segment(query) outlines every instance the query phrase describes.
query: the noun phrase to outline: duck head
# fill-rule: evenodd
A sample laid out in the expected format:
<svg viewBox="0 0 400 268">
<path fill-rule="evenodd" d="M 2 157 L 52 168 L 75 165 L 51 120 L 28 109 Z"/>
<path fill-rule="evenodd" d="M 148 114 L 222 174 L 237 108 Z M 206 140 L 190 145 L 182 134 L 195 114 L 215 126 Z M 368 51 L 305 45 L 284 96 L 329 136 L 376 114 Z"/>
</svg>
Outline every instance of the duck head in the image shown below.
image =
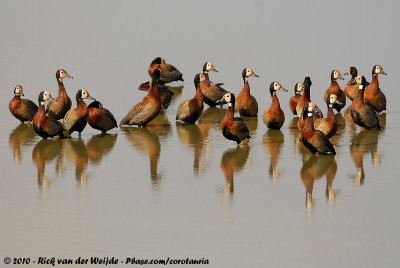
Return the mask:
<svg viewBox="0 0 400 268">
<path fill-rule="evenodd" d="M 88 91 L 84 89 L 81 89 L 77 91 L 76 98 L 77 101 L 87 99 L 91 100 L 95 100 L 94 98 L 89 95 Z"/>
<path fill-rule="evenodd" d="M 372 74 L 373 76 L 377 76 L 378 74 L 387 75 L 387 73 L 383 71 L 383 67 L 379 65 L 375 65 L 372 70 Z"/>
<path fill-rule="evenodd" d="M 57 80 L 61 82 L 62 82 L 63 78 L 69 78 L 73 79 L 73 77 L 69 75 L 66 71 L 67 70 L 62 69 L 58 69 L 60 70 L 57 70 L 56 75 Z"/>
<path fill-rule="evenodd" d="M 51 94 L 47 91 L 43 91 L 39 93 L 38 101 L 40 105 L 44 105 L 45 102 L 49 100 L 56 101 L 56 100 L 52 98 Z"/>
<path fill-rule="evenodd" d="M 233 93 L 227 92 L 229 93 L 226 93 L 223 97 L 224 102 L 225 102 L 226 104 L 227 102 L 229 107 L 233 107 L 235 104 L 235 95 Z"/>
<path fill-rule="evenodd" d="M 199 73 L 195 75 L 194 80 L 195 87 L 196 89 L 199 88 L 201 82 L 207 82 L 211 84 L 212 82 L 208 80 L 204 74 L 200 73 Z"/>
<path fill-rule="evenodd" d="M 258 75 L 254 73 L 254 71 L 250 68 L 245 68 L 242 72 L 242 77 L 245 82 L 249 81 L 248 80 L 248 77 L 252 76 L 256 77 L 260 77 Z"/>
<path fill-rule="evenodd" d="M 334 94 L 329 94 L 326 99 L 326 102 L 328 106 L 332 108 L 334 104 L 340 105 L 342 104 L 341 102 L 337 100 L 337 96 Z"/>
<path fill-rule="evenodd" d="M 302 92 L 304 88 L 304 84 L 300 82 L 297 82 L 294 87 L 294 90 L 295 94 L 301 94 L 301 92 Z"/>
<path fill-rule="evenodd" d="M 367 82 L 364 76 L 357 76 L 354 80 L 353 82 L 349 83 L 349 85 L 358 85 L 359 87 L 359 89 L 365 89 L 365 87 L 367 83 Z"/>
<path fill-rule="evenodd" d="M 343 78 L 338 70 L 333 70 L 331 73 L 331 79 L 332 81 L 336 81 L 337 79 L 342 80 L 344 80 L 344 78 Z"/>
<path fill-rule="evenodd" d="M 344 74 L 344 76 L 349 75 L 351 75 L 353 79 L 358 75 L 358 69 L 357 71 L 356 67 L 352 66 L 351 68 L 350 66 Z"/>
<path fill-rule="evenodd" d="M 14 89 L 14 95 L 17 96 L 24 96 L 23 91 L 23 89 L 21 85 L 17 85 Z"/>
<path fill-rule="evenodd" d="M 272 82 L 270 85 L 270 92 L 271 96 L 275 95 L 278 90 L 286 91 L 287 93 L 287 90 L 286 89 L 282 87 L 280 83 L 275 81 L 276 82 Z"/>
<path fill-rule="evenodd" d="M 203 73 L 208 73 L 210 71 L 218 72 L 217 68 L 216 70 L 215 68 L 213 64 L 214 63 L 208 62 L 206 62 L 203 66 Z"/>
</svg>

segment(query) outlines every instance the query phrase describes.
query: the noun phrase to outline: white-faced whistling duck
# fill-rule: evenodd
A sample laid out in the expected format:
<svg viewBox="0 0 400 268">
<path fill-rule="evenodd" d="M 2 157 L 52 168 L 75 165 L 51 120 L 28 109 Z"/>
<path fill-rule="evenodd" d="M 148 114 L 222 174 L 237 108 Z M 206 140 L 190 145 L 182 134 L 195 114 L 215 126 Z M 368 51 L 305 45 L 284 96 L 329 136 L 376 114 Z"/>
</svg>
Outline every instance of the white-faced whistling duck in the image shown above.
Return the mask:
<svg viewBox="0 0 400 268">
<path fill-rule="evenodd" d="M 214 67 L 213 63 L 209 62 L 206 62 L 203 66 L 203 73 L 205 77 L 206 80 L 209 80 L 209 75 L 207 74 L 211 71 L 218 72 L 218 70 Z"/>
<path fill-rule="evenodd" d="M 245 68 L 242 72 L 242 77 L 244 81 L 244 85 L 241 91 L 237 96 L 235 105 L 237 110 L 241 116 L 257 116 L 258 112 L 258 104 L 255 98 L 251 95 L 250 94 L 250 89 L 248 81 L 249 76 L 260 77 L 256 74 L 255 74 L 251 68 Z"/>
<path fill-rule="evenodd" d="M 68 133 L 69 135 L 75 131 L 79 132 L 79 136 L 81 136 L 81 133 L 87 124 L 88 120 L 89 111 L 84 99 L 96 100 L 90 96 L 87 90 L 81 89 L 77 91 L 76 98 L 77 104 L 77 108 L 70 109 L 66 114 L 63 121 L 64 128 Z"/>
<path fill-rule="evenodd" d="M 325 118 L 318 118 L 314 119 L 314 125 L 315 129 L 322 131 L 327 137 L 329 139 L 337 132 L 338 126 L 336 118 L 333 109 L 334 104 L 341 105 L 341 103 L 337 100 L 337 96 L 334 94 L 329 94 L 327 97 L 326 101 L 328 108 L 327 117 Z"/>
<path fill-rule="evenodd" d="M 349 81 L 346 84 L 344 88 L 344 92 L 347 97 L 352 101 L 353 101 L 357 94 L 358 90 L 359 89 L 357 85 L 350 85 L 350 83 L 354 81 L 355 78 L 358 74 L 356 67 L 349 67 L 346 73 L 344 73 L 344 77 L 346 75 L 351 75 L 351 77 Z"/>
<path fill-rule="evenodd" d="M 195 123 L 201 115 L 204 108 L 203 100 L 203 96 L 200 89 L 200 83 L 203 81 L 207 80 L 204 74 L 196 74 L 194 81 L 196 92 L 195 97 L 189 100 L 186 100 L 180 104 L 177 111 L 176 120 L 180 120 L 185 122 L 188 123 Z"/>
<path fill-rule="evenodd" d="M 287 90 L 283 88 L 279 82 L 272 82 L 270 86 L 270 92 L 272 100 L 271 102 L 271 106 L 265 110 L 264 114 L 263 115 L 263 120 L 267 127 L 271 129 L 279 129 L 283 126 L 285 119 L 284 113 L 280 106 L 280 104 L 277 96 L 276 93 L 278 90 L 286 91 L 287 93 Z"/>
<path fill-rule="evenodd" d="M 354 81 L 349 84 L 356 84 L 360 87 L 356 97 L 353 101 L 350 107 L 350 112 L 354 122 L 358 125 L 366 129 L 381 129 L 377 115 L 377 114 L 373 107 L 364 103 L 363 99 L 364 97 L 364 91 L 367 83 L 364 76 L 357 76 Z"/>
<path fill-rule="evenodd" d="M 249 131 L 246 125 L 241 118 L 234 118 L 235 101 L 235 97 L 233 93 L 227 93 L 224 95 L 224 99 L 228 104 L 228 108 L 224 117 L 220 125 L 223 136 L 229 140 L 232 140 L 240 144 L 243 140 L 250 139 Z"/>
<path fill-rule="evenodd" d="M 150 89 L 148 94 L 143 98 L 141 102 L 132 107 L 125 117 L 121 120 L 120 125 L 132 125 L 145 126 L 159 114 L 161 109 L 161 104 L 160 97 L 158 91 L 158 83 L 161 73 L 159 69 L 154 69 L 152 76 Z"/>
<path fill-rule="evenodd" d="M 102 131 L 102 134 L 107 134 L 105 133 L 109 130 L 117 127 L 117 122 L 115 118 L 111 112 L 107 109 L 103 108 L 103 106 L 101 102 L 98 101 L 94 101 L 88 105 L 88 112 L 89 110 L 88 120 L 87 120 L 90 126 L 95 129 Z"/>
<path fill-rule="evenodd" d="M 50 100 L 57 101 L 53 99 L 48 91 L 42 91 L 39 95 L 38 99 L 39 103 L 39 107 L 38 111 L 34 117 L 32 121 L 33 127 L 35 132 L 44 139 L 46 139 L 49 137 L 57 137 L 64 138 L 63 131 L 63 127 L 61 123 L 55 119 L 51 117 L 46 116 L 45 111 L 44 105 L 46 101 Z"/>
<path fill-rule="evenodd" d="M 366 86 L 364 94 L 364 103 L 369 105 L 371 106 L 379 113 L 386 109 L 386 98 L 384 94 L 379 87 L 378 74 L 387 75 L 383 70 L 382 66 L 378 65 L 375 65 L 372 70 L 372 79 L 370 84 Z"/>
<path fill-rule="evenodd" d="M 23 123 L 26 121 L 31 122 L 38 110 L 38 106 L 33 102 L 31 100 L 25 99 L 21 99 L 20 96 L 24 96 L 22 86 L 18 85 L 14 88 L 14 96 L 9 103 L 9 109 L 12 115 L 22 122 Z"/>
<path fill-rule="evenodd" d="M 342 91 L 337 81 L 337 79 L 342 80 L 344 80 L 338 70 L 333 70 L 331 73 L 331 84 L 329 88 L 325 91 L 324 100 L 325 102 L 329 94 L 333 94 L 337 96 L 338 101 L 341 103 L 340 105 L 336 103 L 333 106 L 333 108 L 340 112 L 342 108 L 346 105 L 346 96 L 343 90 Z"/>
<path fill-rule="evenodd" d="M 336 154 L 335 150 L 333 146 L 329 140 L 323 132 L 314 128 L 314 122 L 313 113 L 316 113 L 315 104 L 310 102 L 307 107 L 303 112 L 304 121 L 304 125 L 301 131 L 301 140 L 305 147 L 313 154 L 317 153 L 321 155 L 332 155 Z"/>
<path fill-rule="evenodd" d="M 297 105 L 297 104 L 301 98 L 302 97 L 301 92 L 303 91 L 304 87 L 303 83 L 299 82 L 298 81 L 295 85 L 294 89 L 295 95 L 290 98 L 289 105 L 291 112 L 292 110 L 293 115 L 297 115 L 296 109 Z"/>
<path fill-rule="evenodd" d="M 304 86 L 304 91 L 302 96 L 297 105 L 296 110 L 298 117 L 299 117 L 298 124 L 300 130 L 303 126 L 303 113 L 305 109 L 306 111 L 308 107 L 308 103 L 311 102 L 310 95 L 310 90 L 312 83 L 310 77 L 305 77 L 303 84 Z M 317 107 L 319 106 L 315 106 L 316 114 L 316 118 L 323 118 L 323 116 L 322 111 Z"/>
<path fill-rule="evenodd" d="M 184 81 L 183 77 L 182 79 L 182 74 L 177 68 L 172 65 L 166 63 L 165 61 L 166 60 L 161 57 L 156 57 L 151 63 L 149 67 L 148 72 L 150 76 L 151 77 L 155 69 L 160 69 L 162 75 L 159 79 L 159 83 L 162 84 L 169 83 L 175 81 Z"/>
<path fill-rule="evenodd" d="M 56 76 L 59 88 L 58 95 L 55 99 L 57 100 L 57 102 L 53 101 L 50 101 L 47 106 L 46 110 L 46 114 L 57 120 L 64 118 L 65 115 L 72 105 L 72 101 L 71 100 L 68 96 L 63 83 L 63 79 L 66 78 L 70 78 L 72 79 L 73 77 L 67 74 L 67 73 L 64 69 L 60 69 L 56 72 Z"/>
</svg>

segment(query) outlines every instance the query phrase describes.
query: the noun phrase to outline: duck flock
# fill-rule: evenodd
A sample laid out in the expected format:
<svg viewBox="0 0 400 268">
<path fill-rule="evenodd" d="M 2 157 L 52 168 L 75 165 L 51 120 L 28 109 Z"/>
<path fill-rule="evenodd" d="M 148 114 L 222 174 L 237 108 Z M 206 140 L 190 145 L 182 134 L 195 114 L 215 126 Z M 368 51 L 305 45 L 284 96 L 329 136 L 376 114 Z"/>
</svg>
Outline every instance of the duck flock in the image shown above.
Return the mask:
<svg viewBox="0 0 400 268">
<path fill-rule="evenodd" d="M 349 67 L 345 74 L 351 76 L 342 91 L 337 80 L 344 80 L 338 70 L 333 70 L 331 74 L 331 84 L 324 94 L 324 101 L 327 105 L 327 114 L 324 118 L 322 111 L 311 99 L 310 92 L 312 83 L 310 77 L 305 77 L 304 81 L 296 83 L 294 90 L 294 96 L 290 97 L 289 106 L 292 114 L 299 117 L 298 126 L 301 131 L 301 141 L 312 154 L 329 155 L 337 154 L 330 140 L 336 133 L 338 126 L 333 109 L 339 112 L 345 107 L 347 98 L 352 102 L 349 109 L 354 123 L 367 130 L 376 129 L 381 129 L 377 114 L 386 110 L 386 97 L 379 87 L 378 74 L 386 75 L 381 65 L 374 65 L 372 71 L 372 79 L 369 84 L 364 76 L 359 76 L 356 67 Z M 102 103 L 90 96 L 89 92 L 83 88 L 76 92 L 76 108 L 72 108 L 72 102 L 64 86 L 63 78 L 72 78 L 63 68 L 55 72 L 59 88 L 58 96 L 54 99 L 48 91 L 41 91 L 38 98 L 38 105 L 27 99 L 20 99 L 24 96 L 22 85 L 17 85 L 14 89 L 14 96 L 9 104 L 10 112 L 22 123 L 27 122 L 32 124 L 35 132 L 44 139 L 69 137 L 75 130 L 80 135 L 88 123 L 93 128 L 101 131 L 104 135 L 109 130 L 118 127 L 116 119 L 111 112 L 103 107 Z M 242 73 L 244 83 L 243 88 L 237 96 L 222 87 L 223 83 L 213 84 L 209 79 L 209 71 L 218 72 L 212 62 L 206 62 L 203 67 L 203 72 L 195 75 L 194 80 L 196 91 L 194 98 L 181 102 L 177 110 L 176 119 L 185 123 L 194 124 L 202 114 L 204 107 L 204 103 L 212 107 L 229 104 L 220 126 L 222 134 L 226 139 L 234 141 L 238 144 L 246 143 L 250 140 L 249 130 L 241 117 L 234 117 L 235 110 L 241 116 L 247 116 L 254 117 L 258 116 L 258 101 L 250 94 L 249 77 L 258 77 L 251 68 L 245 68 Z M 119 125 L 135 125 L 143 128 L 161 112 L 169 107 L 173 94 L 165 84 L 175 81 L 183 81 L 182 73 L 175 67 L 166 63 L 163 58 L 158 57 L 151 62 L 148 69 L 149 81 L 141 84 L 138 89 L 149 92 L 141 101 L 132 107 L 121 121 Z M 263 121 L 269 129 L 280 129 L 285 121 L 285 115 L 282 109 L 277 95 L 278 91 L 287 91 L 279 82 L 275 81 L 270 84 L 271 104 L 263 113 Z M 88 106 L 83 100 L 94 100 Z M 49 101 L 46 108 L 45 101 Z"/>
</svg>

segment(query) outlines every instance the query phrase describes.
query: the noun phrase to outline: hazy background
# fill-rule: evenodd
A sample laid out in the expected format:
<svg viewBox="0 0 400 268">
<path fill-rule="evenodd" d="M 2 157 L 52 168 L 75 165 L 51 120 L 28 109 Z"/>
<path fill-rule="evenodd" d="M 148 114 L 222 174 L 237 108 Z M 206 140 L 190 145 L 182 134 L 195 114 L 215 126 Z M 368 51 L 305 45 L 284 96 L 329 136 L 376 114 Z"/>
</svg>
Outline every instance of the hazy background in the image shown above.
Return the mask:
<svg viewBox="0 0 400 268">
<path fill-rule="evenodd" d="M 399 1 L 104 1 L 4 1 L 0 2 L 0 58 L 1 156 L 0 204 L 2 219 L 0 227 L 2 257 L 46 256 L 73 257 L 84 256 L 155 257 L 208 257 L 213 267 L 335 267 L 339 266 L 366 267 L 393 267 L 398 263 L 399 243 L 398 191 L 399 187 L 398 157 L 400 128 L 400 97 L 397 80 L 399 76 Z M 36 101 L 40 91 L 47 90 L 57 97 L 56 69 L 65 68 L 74 79 L 64 81 L 68 93 L 74 101 L 76 91 L 83 87 L 113 112 L 118 121 L 145 95 L 137 90 L 137 86 L 148 79 L 147 67 L 156 56 L 162 56 L 181 71 L 185 80 L 183 92 L 166 113 L 171 126 L 155 145 L 162 149 L 158 167 L 162 178 L 157 184 L 149 179 L 149 157 L 145 150 L 135 149 L 122 131 L 116 128 L 110 133 L 118 133 L 115 145 L 103 162 L 87 165 L 88 182 L 82 184 L 75 181 L 75 158 L 65 164 L 65 175 L 58 177 L 51 166 L 49 187 L 38 187 L 36 167 L 32 161 L 32 149 L 41 140 L 37 138 L 23 148 L 22 164 L 15 164 L 9 138 L 10 132 L 19 124 L 7 110 L 15 85 L 22 84 L 26 98 Z M 378 78 L 388 100 L 387 123 L 379 142 L 380 166 L 375 166 L 369 155 L 365 161 L 366 182 L 360 187 L 355 187 L 351 179 L 356 171 L 349 154 L 351 134 L 343 135 L 338 146 L 338 169 L 334 186 L 339 192 L 335 204 L 325 202 L 325 182 L 319 182 L 316 195 L 316 204 L 312 213 L 306 210 L 304 186 L 299 177 L 301 158 L 295 153 L 288 127 L 291 117 L 288 107 L 294 84 L 308 76 L 313 80 L 312 99 L 323 108 L 322 96 L 330 83 L 330 73 L 334 68 L 344 72 L 353 65 L 370 80 L 372 66 L 381 64 L 388 76 Z M 193 174 L 193 150 L 180 144 L 175 124 L 175 116 L 178 103 L 194 95 L 193 78 L 206 61 L 212 61 L 219 72 L 209 74 L 212 81 L 225 83 L 226 89 L 239 93 L 243 84 L 241 73 L 244 67 L 250 67 L 261 77 L 250 80 L 251 92 L 258 99 L 260 114 L 270 103 L 268 88 L 271 81 L 279 81 L 290 92 L 278 94 L 286 116 L 286 122 L 282 130 L 285 140 L 280 159 L 281 178 L 274 182 L 268 178 L 269 153 L 264 151 L 262 141 L 266 128 L 259 115 L 258 127 L 250 146 L 249 158 L 241 173 L 235 175 L 235 192 L 229 199 L 224 195 L 225 180 L 220 164 L 222 154 L 236 145 L 223 139 L 216 126 L 204 144 L 205 172 L 198 177 Z M 82 135 L 85 143 L 97 132 L 87 127 Z"/>
</svg>

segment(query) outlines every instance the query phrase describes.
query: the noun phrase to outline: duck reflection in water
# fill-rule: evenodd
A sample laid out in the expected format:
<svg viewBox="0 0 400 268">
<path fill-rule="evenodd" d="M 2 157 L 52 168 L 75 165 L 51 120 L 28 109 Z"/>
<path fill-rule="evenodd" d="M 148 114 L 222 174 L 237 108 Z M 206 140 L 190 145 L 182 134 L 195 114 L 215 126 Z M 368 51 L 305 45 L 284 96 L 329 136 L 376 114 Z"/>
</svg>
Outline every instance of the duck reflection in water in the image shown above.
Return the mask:
<svg viewBox="0 0 400 268">
<path fill-rule="evenodd" d="M 194 154 L 193 170 L 195 175 L 199 175 L 204 173 L 205 169 L 205 164 L 200 162 L 203 148 L 203 138 L 202 133 L 198 125 L 194 124 L 177 124 L 176 126 L 178 138 L 185 148 L 190 147 L 188 148 L 193 148 Z"/>
<path fill-rule="evenodd" d="M 278 161 L 280 157 L 280 152 L 284 144 L 284 136 L 281 130 L 279 130 L 269 129 L 265 134 L 263 137 L 264 150 L 267 155 L 269 155 L 270 159 L 269 172 L 269 177 L 275 181 L 275 180 L 279 179 L 280 173 L 278 169 L 277 168 Z"/>
<path fill-rule="evenodd" d="M 61 152 L 62 154 L 63 140 L 61 139 L 49 139 L 47 140 L 43 139 L 37 143 L 33 149 L 32 154 L 32 159 L 37 168 L 38 184 L 42 187 L 46 187 L 51 183 L 53 179 L 49 176 L 45 176 L 45 169 L 46 163 L 50 162 L 60 156 Z M 58 165 L 58 161 L 56 162 L 56 169 Z"/>
<path fill-rule="evenodd" d="M 97 164 L 101 163 L 103 156 L 111 152 L 115 144 L 117 139 L 117 135 L 95 135 L 87 142 L 86 147 L 87 152 L 89 160 L 95 164 Z"/>
<path fill-rule="evenodd" d="M 148 126 L 147 128 L 121 127 L 121 129 L 125 135 L 128 141 L 135 149 L 148 155 L 150 162 L 150 176 L 151 180 L 155 181 L 160 180 L 162 176 L 158 172 L 158 160 L 159 162 L 161 148 L 159 135 L 154 132 L 154 129 Z"/>
<path fill-rule="evenodd" d="M 221 159 L 220 166 L 224 174 L 226 181 L 226 185 L 224 193 L 226 197 L 230 195 L 229 194 L 234 192 L 234 172 L 242 170 L 246 164 L 249 156 L 250 148 L 247 144 L 242 146 L 238 146 L 234 149 L 229 149 L 224 152 Z"/>
<path fill-rule="evenodd" d="M 85 145 L 82 139 L 65 139 L 64 142 L 64 147 L 63 147 L 65 158 L 69 163 L 75 164 L 75 178 L 80 185 L 82 186 L 86 185 L 88 176 L 85 172 L 88 164 L 88 153 Z"/>
<path fill-rule="evenodd" d="M 314 155 L 309 153 L 303 155 L 303 165 L 300 171 L 300 176 L 303 183 L 305 187 L 306 193 L 306 205 L 308 209 L 312 208 L 314 204 L 313 197 L 313 189 L 314 181 L 320 179 L 324 174 L 326 178 L 326 184 L 325 193 L 327 198 L 329 202 L 333 202 L 336 198 L 336 194 L 334 190 L 332 190 L 332 183 L 336 175 L 337 168 L 337 164 L 334 155 L 326 155 L 322 156 Z"/>
<path fill-rule="evenodd" d="M 350 155 L 357 170 L 357 173 L 353 176 L 353 181 L 355 185 L 362 185 L 365 179 L 365 175 L 363 163 L 364 155 L 370 153 L 371 157 L 374 166 L 379 166 L 381 162 L 381 157 L 378 152 L 378 146 L 379 136 L 386 130 L 361 130 L 357 135 L 354 131 L 351 141 L 350 150 Z"/>
<path fill-rule="evenodd" d="M 20 124 L 14 129 L 10 132 L 9 137 L 9 145 L 10 147 L 13 151 L 13 158 L 16 164 L 20 164 L 20 162 L 22 159 L 22 154 L 21 149 L 33 145 L 34 140 L 36 135 L 34 131 L 32 126 L 27 124 Z"/>
</svg>

